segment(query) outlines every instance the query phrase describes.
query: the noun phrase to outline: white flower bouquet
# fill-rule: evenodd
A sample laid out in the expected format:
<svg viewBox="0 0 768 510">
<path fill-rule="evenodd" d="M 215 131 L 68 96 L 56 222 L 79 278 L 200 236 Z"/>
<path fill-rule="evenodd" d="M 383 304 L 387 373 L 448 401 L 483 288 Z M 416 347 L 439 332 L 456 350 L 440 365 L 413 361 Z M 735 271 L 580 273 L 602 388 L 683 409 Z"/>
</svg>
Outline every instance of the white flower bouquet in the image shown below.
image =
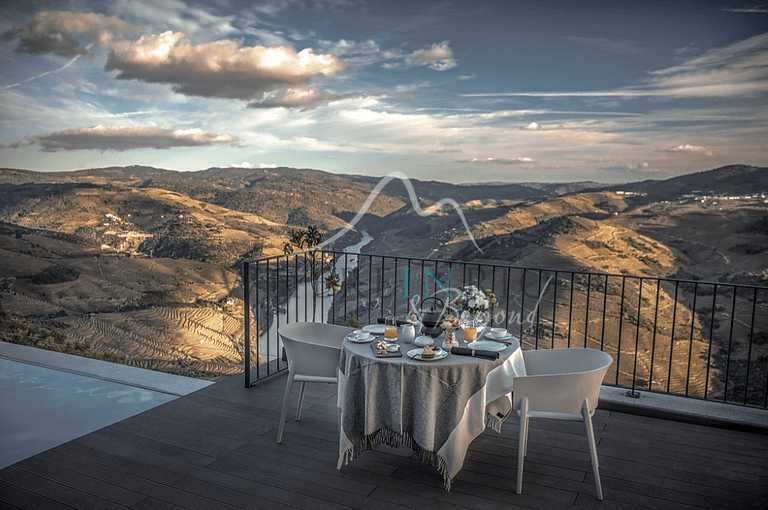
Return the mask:
<svg viewBox="0 0 768 510">
<path fill-rule="evenodd" d="M 464 287 L 462 292 L 452 303 L 453 307 L 458 309 L 460 312 L 464 311 L 469 313 L 475 315 L 485 312 L 490 314 L 494 307 L 498 307 L 498 302 L 494 293 L 489 288 L 485 292 L 481 290 L 476 286 L 472 285 Z"/>
</svg>

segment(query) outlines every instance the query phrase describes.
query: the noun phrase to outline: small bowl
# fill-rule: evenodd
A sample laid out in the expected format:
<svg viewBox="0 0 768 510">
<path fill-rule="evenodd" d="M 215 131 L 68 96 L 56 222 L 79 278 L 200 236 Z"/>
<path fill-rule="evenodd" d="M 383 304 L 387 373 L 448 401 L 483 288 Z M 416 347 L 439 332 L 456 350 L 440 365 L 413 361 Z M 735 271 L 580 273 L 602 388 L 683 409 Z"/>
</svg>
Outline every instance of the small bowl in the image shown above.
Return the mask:
<svg viewBox="0 0 768 510">
<path fill-rule="evenodd" d="M 503 338 L 503 337 L 507 336 L 508 332 L 505 328 L 491 328 L 489 334 L 492 338 Z"/>
<path fill-rule="evenodd" d="M 358 339 L 363 340 L 369 337 L 370 336 L 370 332 L 365 330 L 359 329 L 360 330 L 356 330 L 353 332 L 357 337 Z"/>
<path fill-rule="evenodd" d="M 395 343 L 391 343 L 387 344 L 386 348 L 388 352 L 395 352 L 399 349 L 399 345 Z"/>
</svg>

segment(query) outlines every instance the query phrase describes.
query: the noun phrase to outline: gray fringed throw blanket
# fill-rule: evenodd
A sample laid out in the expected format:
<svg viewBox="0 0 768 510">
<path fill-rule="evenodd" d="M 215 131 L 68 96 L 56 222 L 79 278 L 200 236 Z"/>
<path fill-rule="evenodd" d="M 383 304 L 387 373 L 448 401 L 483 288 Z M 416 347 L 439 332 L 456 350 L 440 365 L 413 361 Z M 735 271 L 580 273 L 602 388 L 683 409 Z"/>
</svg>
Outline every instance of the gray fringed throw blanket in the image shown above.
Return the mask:
<svg viewBox="0 0 768 510">
<path fill-rule="evenodd" d="M 509 410 L 508 397 L 513 377 L 525 374 L 520 348 L 507 348 L 497 361 L 451 355 L 442 360 L 429 362 L 414 361 L 405 356 L 401 358 L 376 359 L 368 346 L 345 342 L 340 361 L 338 404 L 341 411 L 341 422 L 338 469 L 350 462 L 361 453 L 378 445 L 403 446 L 413 449 L 422 461 L 436 467 L 443 477 L 446 489 L 450 489 L 452 480 L 462 467 L 469 444 L 489 425 L 498 431 Z M 492 414 L 486 413 L 486 405 L 498 399 Z"/>
</svg>

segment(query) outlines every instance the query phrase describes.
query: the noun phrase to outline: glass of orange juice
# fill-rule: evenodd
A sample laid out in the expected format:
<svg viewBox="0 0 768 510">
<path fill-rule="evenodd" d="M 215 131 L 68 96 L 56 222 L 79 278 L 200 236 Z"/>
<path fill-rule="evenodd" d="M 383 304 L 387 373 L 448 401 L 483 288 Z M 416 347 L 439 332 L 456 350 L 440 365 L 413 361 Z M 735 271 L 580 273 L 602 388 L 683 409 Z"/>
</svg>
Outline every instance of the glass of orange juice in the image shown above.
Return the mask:
<svg viewBox="0 0 768 510">
<path fill-rule="evenodd" d="M 387 316 L 384 323 L 385 327 L 384 332 L 384 337 L 389 340 L 396 339 L 397 337 L 397 321 L 395 316 Z"/>
<path fill-rule="evenodd" d="M 464 341 L 469 342 L 476 340 L 477 336 L 477 325 L 475 319 L 468 319 L 465 326 L 464 331 Z"/>
</svg>

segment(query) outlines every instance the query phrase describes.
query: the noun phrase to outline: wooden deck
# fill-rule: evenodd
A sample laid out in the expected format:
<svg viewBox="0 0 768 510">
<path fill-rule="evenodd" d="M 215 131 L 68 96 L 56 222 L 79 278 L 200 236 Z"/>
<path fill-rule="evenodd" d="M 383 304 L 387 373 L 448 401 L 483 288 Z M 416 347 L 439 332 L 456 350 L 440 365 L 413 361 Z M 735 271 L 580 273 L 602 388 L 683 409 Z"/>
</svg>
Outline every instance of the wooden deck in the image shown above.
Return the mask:
<svg viewBox="0 0 768 510">
<path fill-rule="evenodd" d="M 114 509 L 357 509 L 548 509 L 589 508 L 612 509 L 703 509 L 768 508 L 768 435 L 688 424 L 597 409 L 595 423 L 605 501 L 596 500 L 585 436 L 580 423 L 533 421 L 522 496 L 515 494 L 517 424 L 506 422 L 502 435 L 488 430 L 472 443 L 468 457 L 450 492 L 445 491 L 437 470 L 414 459 L 408 449 L 383 447 L 364 453 L 349 465 L 337 471 L 337 412 L 335 406 L 335 385 L 309 385 L 302 422 L 288 421 L 282 445 L 274 443 L 286 377 L 284 373 L 267 379 L 251 389 L 244 389 L 242 376 L 236 376 L 0 470 L 0 508 L 41 510 L 49 508 Z"/>
</svg>

